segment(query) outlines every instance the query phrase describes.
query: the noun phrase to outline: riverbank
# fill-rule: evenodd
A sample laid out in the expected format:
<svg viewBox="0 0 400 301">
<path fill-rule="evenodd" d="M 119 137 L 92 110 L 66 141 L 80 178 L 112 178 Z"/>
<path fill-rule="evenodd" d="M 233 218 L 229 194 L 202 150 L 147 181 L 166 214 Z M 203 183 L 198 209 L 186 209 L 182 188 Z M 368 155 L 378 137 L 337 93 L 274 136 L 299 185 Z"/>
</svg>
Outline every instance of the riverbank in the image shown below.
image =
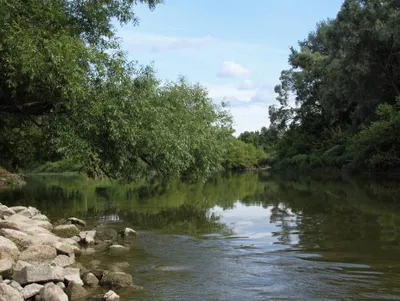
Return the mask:
<svg viewBox="0 0 400 301">
<path fill-rule="evenodd" d="M 119 299 L 119 294 L 129 291 L 138 291 L 144 288 L 134 285 L 131 275 L 121 270 L 130 264 L 121 262 L 119 266 L 114 266 L 108 270 L 100 267 L 105 265 L 98 260 L 87 261 L 81 259 L 88 255 L 106 251 L 115 256 L 129 251 L 129 246 L 138 234 L 132 229 L 126 228 L 118 233 L 115 229 L 99 225 L 94 229 L 88 229 L 85 221 L 72 217 L 51 223 L 48 217 L 44 215 L 36 208 L 20 206 L 9 207 L 0 204 L 0 301 L 21 301 L 25 300 L 34 301 L 61 301 L 76 300 L 89 297 L 93 300 L 113 301 Z"/>
<path fill-rule="evenodd" d="M 9 185 L 22 185 L 26 184 L 25 180 L 26 178 L 25 176 L 21 174 L 11 173 L 0 167 L 0 188 L 2 188 Z"/>
</svg>

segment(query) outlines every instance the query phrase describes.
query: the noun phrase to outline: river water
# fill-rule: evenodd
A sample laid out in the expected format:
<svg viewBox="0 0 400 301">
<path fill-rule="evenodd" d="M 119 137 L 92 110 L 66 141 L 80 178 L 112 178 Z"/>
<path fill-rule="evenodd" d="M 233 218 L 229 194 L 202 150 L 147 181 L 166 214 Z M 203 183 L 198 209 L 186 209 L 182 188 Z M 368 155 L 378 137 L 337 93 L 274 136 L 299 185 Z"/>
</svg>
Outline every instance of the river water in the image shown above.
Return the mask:
<svg viewBox="0 0 400 301">
<path fill-rule="evenodd" d="M 130 252 L 123 256 L 113 257 L 106 252 L 83 256 L 82 260 L 99 259 L 112 267 L 127 261 L 125 271 L 132 274 L 135 284 L 145 287 L 143 292 L 120 292 L 123 300 L 228 300 L 400 300 L 400 204 L 400 182 L 386 180 L 380 181 L 346 179 L 338 181 L 285 180 L 272 178 L 264 174 L 249 173 L 217 177 L 204 184 L 187 184 L 176 182 L 127 185 L 102 181 L 89 181 L 77 176 L 63 176 L 45 175 L 31 177 L 25 187 L 0 190 L 0 202 L 9 205 L 30 205 L 38 208 L 53 220 L 73 216 L 84 218 L 93 226 L 100 223 L 116 228 L 133 227 L 141 233 L 131 246 Z"/>
</svg>

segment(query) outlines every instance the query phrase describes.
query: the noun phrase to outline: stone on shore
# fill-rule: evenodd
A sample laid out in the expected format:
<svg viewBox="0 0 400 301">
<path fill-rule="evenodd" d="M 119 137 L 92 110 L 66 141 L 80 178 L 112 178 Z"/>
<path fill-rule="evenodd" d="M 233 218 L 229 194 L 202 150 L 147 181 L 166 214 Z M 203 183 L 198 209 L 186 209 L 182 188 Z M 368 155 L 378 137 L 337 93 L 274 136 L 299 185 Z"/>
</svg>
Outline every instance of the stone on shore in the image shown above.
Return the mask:
<svg viewBox="0 0 400 301">
<path fill-rule="evenodd" d="M 24 206 L 11 206 L 13 207 L 8 207 L 13 210 L 17 213 L 18 213 L 28 208 Z"/>
<path fill-rule="evenodd" d="M 9 278 L 12 276 L 14 261 L 10 259 L 1 259 L 0 262 L 0 275 L 4 277 L 5 278 Z"/>
<path fill-rule="evenodd" d="M 41 291 L 40 293 L 43 301 L 69 301 L 68 297 L 62 289 L 54 284 L 55 283 L 47 283 Z"/>
<path fill-rule="evenodd" d="M 71 245 L 64 243 L 60 242 L 56 242 L 53 246 L 57 251 L 58 254 L 62 254 L 71 256 L 75 253 L 74 252 L 75 247 Z"/>
<path fill-rule="evenodd" d="M 32 220 L 42 221 L 46 221 L 48 222 L 50 221 L 47 216 L 42 214 L 39 214 L 34 216 L 33 215 Z"/>
<path fill-rule="evenodd" d="M 81 227 L 86 227 L 86 222 L 80 219 L 73 217 L 67 219 L 67 223 L 68 223 L 80 226 Z"/>
<path fill-rule="evenodd" d="M 13 242 L 19 247 L 21 246 L 23 241 L 29 239 L 31 236 L 21 231 L 15 230 L 14 229 L 2 228 L 4 229 L 0 229 L 0 235 L 1 235 L 7 238 Z"/>
<path fill-rule="evenodd" d="M 20 242 L 20 246 L 23 250 L 24 249 L 28 248 L 29 246 L 36 245 L 36 246 L 41 245 L 47 245 L 52 246 L 58 242 L 61 239 L 52 233 L 50 232 L 48 233 L 39 233 L 33 236 L 31 235 L 27 237 L 27 238 Z"/>
<path fill-rule="evenodd" d="M 88 295 L 88 292 L 84 289 L 82 285 L 79 284 L 74 281 L 70 281 L 72 282 L 69 282 L 67 287 L 65 291 L 68 297 L 71 301 L 83 298 Z"/>
<path fill-rule="evenodd" d="M 29 263 L 24 261 L 19 260 L 14 267 L 14 272 L 16 272 L 21 270 L 25 267 L 27 266 L 31 266 L 33 265 Z"/>
<path fill-rule="evenodd" d="M 99 280 L 98 279 L 94 274 L 89 272 L 90 273 L 86 273 L 83 278 L 84 284 L 90 287 L 95 287 L 99 284 Z"/>
<path fill-rule="evenodd" d="M 96 231 L 94 230 L 90 231 L 81 231 L 79 234 L 79 238 L 80 236 L 81 242 L 82 242 L 89 245 L 94 244 L 95 242 Z"/>
<path fill-rule="evenodd" d="M 44 286 L 36 283 L 31 283 L 33 284 L 26 285 L 23 289 L 23 295 L 24 299 L 28 299 L 35 296 L 35 295 L 39 294 L 41 290 L 42 290 Z"/>
<path fill-rule="evenodd" d="M 80 270 L 79 268 L 75 268 L 69 267 L 64 269 L 64 280 L 67 282 L 75 282 L 80 285 L 84 285 L 84 284 L 80 276 Z"/>
<path fill-rule="evenodd" d="M 121 245 L 111 245 L 109 248 L 110 253 L 114 255 L 114 254 L 118 254 L 129 251 L 129 248 Z"/>
<path fill-rule="evenodd" d="M 122 272 L 110 272 L 105 274 L 102 278 L 100 282 L 101 285 L 106 287 L 117 288 L 129 287 L 133 286 L 132 276 L 129 274 Z"/>
<path fill-rule="evenodd" d="M 40 245 L 38 246 L 32 246 L 28 247 L 25 251 L 21 252 L 19 256 L 19 260 L 20 260 L 31 263 L 34 262 L 43 262 L 50 261 L 56 258 L 57 254 L 57 252 L 55 248 L 47 245 Z"/>
<path fill-rule="evenodd" d="M 16 258 L 19 256 L 20 252 L 17 247 L 12 241 L 5 237 L 1 236 L 0 237 L 0 252 L 5 252 L 9 254 L 14 258 Z"/>
<path fill-rule="evenodd" d="M 60 225 L 53 228 L 53 233 L 61 237 L 65 238 L 69 238 L 79 234 L 80 232 L 80 231 L 75 225 L 71 224 L 67 225 Z"/>
<path fill-rule="evenodd" d="M 70 257 L 66 255 L 58 255 L 56 258 L 51 261 L 51 265 L 52 264 L 62 267 L 66 267 L 72 265 L 75 261 L 74 257 Z"/>
<path fill-rule="evenodd" d="M 1 205 L 0 208 L 0 218 L 5 219 L 12 215 L 16 213 L 15 211 L 7 207 L 8 206 Z"/>
<path fill-rule="evenodd" d="M 103 296 L 104 301 L 116 301 L 120 299 L 120 296 L 115 293 L 115 292 L 111 290 L 106 293 L 105 292 L 104 298 Z"/>
<path fill-rule="evenodd" d="M 125 228 L 124 230 L 119 233 L 122 237 L 126 238 L 131 237 L 137 237 L 138 235 L 138 233 L 134 230 L 130 228 Z"/>
<path fill-rule="evenodd" d="M 0 281 L 0 301 L 24 301 L 24 299 L 22 295 L 19 291 L 4 283 L 1 283 Z"/>
<path fill-rule="evenodd" d="M 94 237 L 96 241 L 113 241 L 117 238 L 118 234 L 116 230 L 114 229 L 107 228 L 103 226 L 100 226 L 96 228 L 96 232 L 95 237 Z"/>
<path fill-rule="evenodd" d="M 15 279 L 22 285 L 33 283 L 40 283 L 54 281 L 63 281 L 65 276 L 63 267 L 53 266 L 46 264 L 39 264 L 37 265 L 27 266 L 23 268 L 15 273 Z"/>
</svg>

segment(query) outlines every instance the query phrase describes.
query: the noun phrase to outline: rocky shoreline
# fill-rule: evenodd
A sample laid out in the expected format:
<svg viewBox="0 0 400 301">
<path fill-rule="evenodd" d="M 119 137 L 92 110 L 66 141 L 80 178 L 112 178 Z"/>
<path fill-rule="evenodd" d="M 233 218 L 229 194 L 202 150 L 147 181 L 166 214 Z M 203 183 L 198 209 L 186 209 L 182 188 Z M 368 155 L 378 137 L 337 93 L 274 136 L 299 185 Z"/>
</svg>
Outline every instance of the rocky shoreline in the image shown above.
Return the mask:
<svg viewBox="0 0 400 301">
<path fill-rule="evenodd" d="M 115 268 L 108 270 L 99 269 L 100 264 L 99 260 L 93 260 L 86 267 L 78 260 L 87 253 L 94 253 L 100 250 L 107 250 L 113 254 L 129 251 L 129 241 L 137 237 L 137 232 L 127 227 L 119 233 L 114 229 L 99 227 L 93 230 L 87 229 L 85 221 L 72 217 L 65 220 L 60 220 L 52 224 L 49 219 L 34 207 L 15 206 L 10 207 L 0 204 L 0 301 L 57 301 L 80 300 L 113 301 L 121 299 L 114 290 L 142 290 L 143 288 L 133 284 L 132 276 Z M 122 244 L 116 244 L 117 239 Z"/>
</svg>

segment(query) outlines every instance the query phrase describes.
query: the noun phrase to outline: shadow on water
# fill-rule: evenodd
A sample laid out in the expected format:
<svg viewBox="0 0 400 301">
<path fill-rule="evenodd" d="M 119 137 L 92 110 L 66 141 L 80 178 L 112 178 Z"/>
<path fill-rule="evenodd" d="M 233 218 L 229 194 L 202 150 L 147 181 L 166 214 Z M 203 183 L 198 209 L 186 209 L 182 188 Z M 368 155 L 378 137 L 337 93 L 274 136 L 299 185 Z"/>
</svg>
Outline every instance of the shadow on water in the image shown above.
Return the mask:
<svg viewBox="0 0 400 301">
<path fill-rule="evenodd" d="M 115 227 L 130 226 L 140 230 L 142 234 L 125 258 L 112 258 L 105 254 L 96 255 L 113 264 L 123 260 L 130 263 L 129 271 L 137 283 L 146 287 L 145 292 L 124 295 L 122 300 L 266 300 L 400 300 L 400 189 L 397 182 L 388 180 L 381 181 L 346 179 L 339 181 L 284 180 L 272 177 L 267 174 L 245 173 L 215 177 L 206 183 L 188 184 L 175 181 L 164 183 L 154 181 L 147 184 L 124 184 L 86 180 L 78 176 L 38 176 L 30 178 L 25 187 L 0 190 L 0 202 L 10 205 L 29 205 L 37 207 L 54 220 L 71 216 L 84 218 L 93 224 L 108 223 Z"/>
</svg>

